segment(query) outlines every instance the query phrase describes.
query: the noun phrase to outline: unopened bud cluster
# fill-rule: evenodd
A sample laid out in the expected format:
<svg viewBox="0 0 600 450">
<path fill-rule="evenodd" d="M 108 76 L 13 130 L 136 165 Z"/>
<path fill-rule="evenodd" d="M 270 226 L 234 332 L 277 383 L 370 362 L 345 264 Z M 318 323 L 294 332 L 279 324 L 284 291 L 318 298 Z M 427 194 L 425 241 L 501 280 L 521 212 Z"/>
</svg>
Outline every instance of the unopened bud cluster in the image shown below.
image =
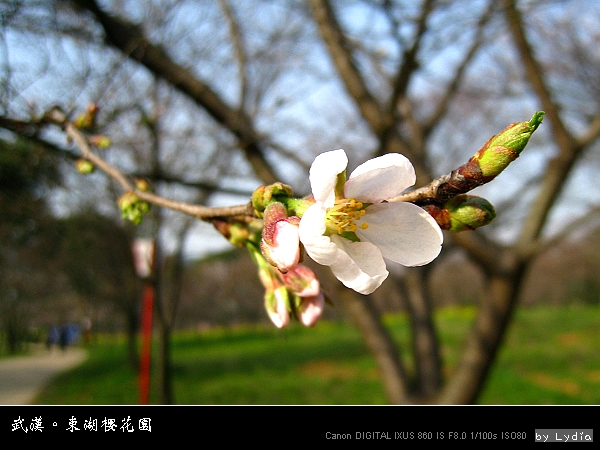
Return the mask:
<svg viewBox="0 0 600 450">
<path fill-rule="evenodd" d="M 302 265 L 297 265 L 283 273 L 267 261 L 262 254 L 252 243 L 248 243 L 248 248 L 258 268 L 259 279 L 265 288 L 265 309 L 272 322 L 279 328 L 287 326 L 291 321 L 292 317 L 296 318 L 303 324 L 310 327 L 314 326 L 322 314 L 324 307 L 324 294 L 321 289 L 317 276 L 311 269 Z"/>
<path fill-rule="evenodd" d="M 300 322 L 307 326 L 314 326 L 324 310 L 324 296 L 317 278 L 312 270 L 300 264 L 303 252 L 299 237 L 300 214 L 314 202 L 309 200 L 292 198 L 292 191 L 290 187 L 281 183 L 271 185 L 258 188 L 252 196 L 252 204 L 258 216 L 263 217 L 263 226 L 259 247 L 260 253 L 254 249 L 254 259 L 259 267 L 259 276 L 266 290 L 265 299 L 265 308 L 273 323 L 280 328 L 287 325 L 292 317 L 296 317 Z"/>
<path fill-rule="evenodd" d="M 259 278 L 265 289 L 265 309 L 272 322 L 279 328 L 287 326 L 294 317 L 307 326 L 314 326 L 324 310 L 324 296 L 315 272 L 305 266 L 301 265 L 303 252 L 299 237 L 300 215 L 315 201 L 293 198 L 291 188 L 283 183 L 276 183 L 269 186 L 262 186 L 253 193 L 251 202 L 256 218 L 246 220 L 239 218 L 220 218 L 211 220 L 215 228 L 233 244 L 237 246 L 246 246 L 258 268 Z"/>
<path fill-rule="evenodd" d="M 540 126 L 545 112 L 538 111 L 534 114 L 530 121 L 510 124 L 506 129 L 489 139 L 473 156 L 469 161 L 453 171 L 437 189 L 437 198 L 419 205 L 435 218 L 442 229 L 456 232 L 475 229 L 488 224 L 495 218 L 496 214 L 492 205 L 485 199 L 465 193 L 492 180 L 507 168 L 509 164 L 517 158 L 526 146 L 533 133 Z"/>
<path fill-rule="evenodd" d="M 145 214 L 149 212 L 150 206 L 147 202 L 140 199 L 135 193 L 130 191 L 125 193 L 119 200 L 118 203 L 123 218 L 130 221 L 136 225 L 139 225 L 142 221 Z"/>
<path fill-rule="evenodd" d="M 536 112 L 529 122 L 513 123 L 504 130 L 487 141 L 473 156 L 469 161 L 453 171 L 448 178 L 438 189 L 438 199 L 445 201 L 456 195 L 465 193 L 492 180 L 504 170 L 518 157 L 527 144 L 534 131 L 538 128 L 542 121 L 545 112 Z"/>
</svg>

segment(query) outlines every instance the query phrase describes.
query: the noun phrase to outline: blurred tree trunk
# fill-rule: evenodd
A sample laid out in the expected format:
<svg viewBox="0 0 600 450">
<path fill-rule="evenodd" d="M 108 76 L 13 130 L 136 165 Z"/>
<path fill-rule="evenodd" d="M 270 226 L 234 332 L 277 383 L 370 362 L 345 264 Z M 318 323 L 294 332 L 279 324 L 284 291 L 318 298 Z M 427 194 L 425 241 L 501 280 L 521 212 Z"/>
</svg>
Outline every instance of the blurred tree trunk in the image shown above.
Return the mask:
<svg viewBox="0 0 600 450">
<path fill-rule="evenodd" d="M 396 404 L 407 404 L 410 398 L 405 370 L 401 363 L 395 343 L 389 333 L 383 325 L 380 314 L 370 296 L 364 296 L 348 289 L 340 288 L 337 292 L 340 303 L 362 335 L 369 350 L 373 356 L 381 374 L 385 391 L 390 402 Z"/>
<path fill-rule="evenodd" d="M 428 276 L 432 266 L 426 266 L 408 270 L 404 277 L 395 280 L 406 301 L 406 307 L 409 316 L 411 329 L 413 357 L 415 361 L 417 385 L 416 389 L 418 396 L 427 399 L 433 398 L 442 384 L 442 366 L 437 333 L 433 321 L 433 308 L 431 295 L 428 284 Z"/>
</svg>

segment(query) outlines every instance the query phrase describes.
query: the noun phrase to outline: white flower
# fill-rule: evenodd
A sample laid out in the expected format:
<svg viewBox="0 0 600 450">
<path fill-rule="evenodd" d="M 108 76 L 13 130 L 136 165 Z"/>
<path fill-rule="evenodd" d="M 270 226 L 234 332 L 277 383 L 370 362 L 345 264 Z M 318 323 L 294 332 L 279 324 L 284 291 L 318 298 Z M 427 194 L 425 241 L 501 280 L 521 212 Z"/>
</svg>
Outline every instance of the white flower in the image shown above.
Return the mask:
<svg viewBox="0 0 600 450">
<path fill-rule="evenodd" d="M 345 171 L 348 161 L 344 150 L 335 150 L 318 155 L 310 169 L 310 181 L 315 203 L 306 210 L 302 217 L 299 228 L 300 239 L 310 257 L 318 263 L 329 266 L 336 277 L 346 286 L 362 294 L 369 294 L 379 287 L 389 274 L 383 257 L 406 266 L 417 266 L 429 263 L 440 253 L 443 239 L 441 229 L 432 217 L 420 207 L 410 203 L 384 201 L 396 196 L 415 183 L 416 178 L 413 166 L 407 158 L 399 154 L 388 154 L 367 161 L 355 169 L 345 182 Z"/>
</svg>

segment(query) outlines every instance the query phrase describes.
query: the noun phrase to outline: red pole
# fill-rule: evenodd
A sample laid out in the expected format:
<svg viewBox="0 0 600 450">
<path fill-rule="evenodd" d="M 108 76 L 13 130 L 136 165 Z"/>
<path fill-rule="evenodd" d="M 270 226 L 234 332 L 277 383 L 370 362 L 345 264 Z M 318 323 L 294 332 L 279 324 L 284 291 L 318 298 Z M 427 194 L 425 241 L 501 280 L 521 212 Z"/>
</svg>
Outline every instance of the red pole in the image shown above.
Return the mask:
<svg viewBox="0 0 600 450">
<path fill-rule="evenodd" d="M 142 303 L 142 338 L 139 385 L 139 404 L 149 404 L 150 372 L 151 350 L 152 328 L 153 303 L 154 295 L 154 288 L 151 280 L 146 280 L 143 292 Z"/>
<path fill-rule="evenodd" d="M 154 291 L 155 287 L 152 275 L 154 270 L 156 255 L 156 246 L 154 240 L 139 238 L 133 241 L 133 249 L 134 261 L 137 274 L 144 280 L 144 288 L 142 298 L 141 318 L 142 322 L 141 348 L 139 374 L 139 404 L 149 404 L 150 376 L 151 350 L 153 315 Z"/>
</svg>

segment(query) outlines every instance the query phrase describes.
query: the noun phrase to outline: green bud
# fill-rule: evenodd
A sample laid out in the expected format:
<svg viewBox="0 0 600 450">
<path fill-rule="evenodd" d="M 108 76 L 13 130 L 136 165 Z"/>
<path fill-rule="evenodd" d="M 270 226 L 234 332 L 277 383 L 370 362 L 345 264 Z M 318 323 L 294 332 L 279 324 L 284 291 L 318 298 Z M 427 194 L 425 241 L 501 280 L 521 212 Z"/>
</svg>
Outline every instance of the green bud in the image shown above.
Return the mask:
<svg viewBox="0 0 600 450">
<path fill-rule="evenodd" d="M 488 180 L 496 176 L 500 173 L 514 160 L 518 157 L 527 144 L 531 136 L 541 123 L 543 119 L 544 112 L 540 111 L 535 113 L 529 122 L 521 122 L 512 124 L 500 133 L 492 137 L 473 157 L 480 167 L 482 176 Z"/>
<path fill-rule="evenodd" d="M 489 179 L 494 177 L 501 173 L 507 166 L 520 155 L 515 151 L 506 147 L 498 146 L 486 148 L 484 152 L 480 157 L 478 161 L 481 171 L 482 176 Z"/>
<path fill-rule="evenodd" d="M 76 127 L 80 129 L 88 129 L 93 127 L 98 109 L 98 105 L 92 103 L 87 106 L 86 111 L 78 116 L 73 122 Z"/>
<path fill-rule="evenodd" d="M 444 210 L 447 210 L 449 214 L 449 223 L 445 229 L 456 232 L 468 230 L 472 230 L 487 225 L 495 218 L 496 214 L 494 208 L 489 201 L 483 198 L 471 195 L 463 194 L 456 196 L 448 201 L 444 206 Z"/>
<path fill-rule="evenodd" d="M 268 204 L 274 201 L 279 201 L 291 197 L 293 193 L 291 187 L 280 182 L 278 182 L 271 185 L 258 187 L 252 194 L 252 204 L 258 216 L 260 217 Z"/>
<path fill-rule="evenodd" d="M 307 209 L 315 203 L 315 199 L 311 196 L 307 198 L 290 198 L 281 201 L 285 204 L 289 216 L 296 216 L 301 217 Z"/>
<path fill-rule="evenodd" d="M 79 158 L 76 163 L 76 167 L 79 173 L 84 174 L 89 174 L 95 171 L 95 166 L 88 160 L 83 158 Z"/>
<path fill-rule="evenodd" d="M 248 228 L 243 224 L 238 222 L 230 224 L 228 232 L 230 233 L 228 238 L 229 242 L 235 246 L 241 247 L 245 246 L 247 242 L 250 235 Z"/>
<path fill-rule="evenodd" d="M 93 135 L 88 138 L 90 144 L 100 149 L 105 149 L 111 146 L 112 141 L 108 137 L 101 135 Z"/>
<path fill-rule="evenodd" d="M 537 111 L 529 122 L 522 122 L 511 124 L 504 130 L 495 136 L 490 141 L 490 147 L 497 146 L 506 147 L 520 154 L 527 144 L 532 134 L 539 126 L 542 122 L 545 113 L 542 111 Z"/>
<path fill-rule="evenodd" d="M 141 178 L 137 178 L 136 180 L 135 178 L 135 187 L 140 191 L 146 192 L 150 192 L 151 190 L 151 186 L 149 182 L 145 179 Z"/>
<path fill-rule="evenodd" d="M 140 199 L 132 192 L 126 192 L 119 200 L 118 202 L 123 218 L 132 222 L 137 225 L 142 222 L 143 216 L 150 210 L 150 206 L 147 202 Z"/>
</svg>

